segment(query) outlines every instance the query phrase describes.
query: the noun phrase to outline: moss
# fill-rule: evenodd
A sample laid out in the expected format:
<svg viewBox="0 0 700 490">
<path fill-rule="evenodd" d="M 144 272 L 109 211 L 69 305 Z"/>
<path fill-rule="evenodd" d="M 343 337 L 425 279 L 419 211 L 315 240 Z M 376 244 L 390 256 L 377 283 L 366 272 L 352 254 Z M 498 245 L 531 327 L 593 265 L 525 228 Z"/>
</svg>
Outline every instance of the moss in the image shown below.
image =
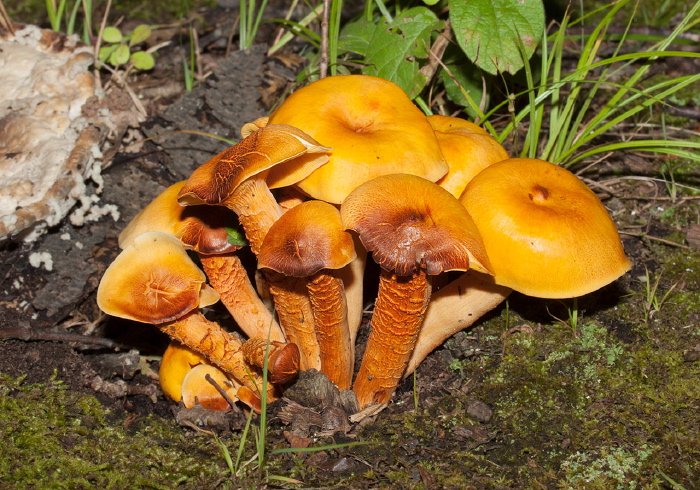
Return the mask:
<svg viewBox="0 0 700 490">
<path fill-rule="evenodd" d="M 548 471 L 566 475 L 558 484 L 564 488 L 652 488 L 662 480 L 659 469 L 678 482 L 694 481 L 700 474 L 700 422 L 690 414 L 700 411 L 700 365 L 683 361 L 682 352 L 689 332 L 676 326 L 688 313 L 683 306 L 667 304 L 661 311 L 666 321 L 638 327 L 637 342 L 624 342 L 598 322 L 585 322 L 575 336 L 569 328 L 559 324 L 544 327 L 532 335 L 516 334 L 507 342 L 508 349 L 501 362 L 479 389 L 478 395 L 496 406 L 496 423 L 502 432 L 503 449 L 493 453 L 493 462 L 506 468 L 508 484 L 517 486 L 549 481 Z M 627 311 L 639 309 L 640 301 L 628 301 L 605 313 L 607 318 L 625 317 Z"/>
<path fill-rule="evenodd" d="M 15 488 L 184 488 L 198 488 L 197 482 L 212 483 L 226 474 L 223 460 L 210 442 L 202 444 L 200 440 L 188 439 L 180 428 L 154 417 L 148 417 L 137 423 L 138 428 L 127 434 L 122 416 L 112 425 L 106 421 L 114 416 L 106 411 L 94 397 L 68 391 L 60 381 L 52 380 L 45 384 L 24 385 L 22 379 L 13 379 L 0 373 L 0 437 L 4 442 L 0 460 L 0 483 Z"/>
</svg>

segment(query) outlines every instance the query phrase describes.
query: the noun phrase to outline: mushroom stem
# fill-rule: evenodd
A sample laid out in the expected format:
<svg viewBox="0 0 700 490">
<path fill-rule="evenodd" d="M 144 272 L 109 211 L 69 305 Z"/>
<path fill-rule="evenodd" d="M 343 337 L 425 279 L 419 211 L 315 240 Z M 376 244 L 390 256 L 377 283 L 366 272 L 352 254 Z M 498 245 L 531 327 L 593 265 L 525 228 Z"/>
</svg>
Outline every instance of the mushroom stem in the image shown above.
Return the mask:
<svg viewBox="0 0 700 490">
<path fill-rule="evenodd" d="M 221 255 L 210 255 L 200 254 L 201 264 L 212 286 L 220 295 L 220 299 L 242 331 L 250 338 L 256 337 L 268 338 L 268 332 L 271 341 L 284 342 L 285 338 L 280 327 L 262 301 L 255 290 L 239 257 L 233 253 Z"/>
<path fill-rule="evenodd" d="M 321 371 L 340 389 L 349 389 L 351 384 L 354 362 L 354 355 L 348 323 L 348 313 L 344 288 L 342 280 L 329 271 L 322 270 L 310 277 L 307 286 L 312 309 L 320 353 Z"/>
<path fill-rule="evenodd" d="M 358 237 L 354 237 L 354 244 L 357 257 L 349 264 L 337 271 L 338 277 L 342 279 L 345 290 L 349 331 L 353 360 L 357 334 L 361 325 L 364 311 L 363 291 L 364 285 L 364 273 L 367 261 L 367 252 L 362 245 Z"/>
<path fill-rule="evenodd" d="M 158 325 L 159 329 L 182 344 L 203 355 L 222 370 L 233 375 L 237 381 L 255 391 L 260 391 L 256 381 L 252 378 L 241 351 L 242 342 L 224 330 L 215 322 L 209 320 L 197 310 L 193 310 L 176 320 Z"/>
<path fill-rule="evenodd" d="M 313 368 L 319 370 L 321 366 L 320 357 L 320 350 L 316 336 L 312 310 L 307 290 L 307 278 L 288 277 L 270 270 L 265 270 L 264 274 L 269 284 L 269 289 L 274 301 L 279 321 L 289 342 L 294 343 L 299 347 L 301 353 L 300 368 L 304 370 Z"/>
<path fill-rule="evenodd" d="M 372 328 L 358 374 L 353 387 L 361 409 L 371 404 L 380 404 L 388 402 L 405 371 L 413 350 L 431 294 L 429 281 L 426 272 L 421 270 L 409 276 L 398 276 L 382 268 L 379 285 L 379 289 L 371 322 Z"/>
<path fill-rule="evenodd" d="M 417 367 L 430 353 L 447 339 L 456 333 L 467 328 L 488 312 L 504 301 L 510 293 L 511 289 L 495 284 L 493 277 L 473 271 L 469 271 L 432 295 L 431 301 L 426 311 L 422 326 L 417 339 L 415 348 L 410 358 L 408 366 L 403 374 L 404 378 L 413 373 Z"/>
<path fill-rule="evenodd" d="M 274 222 L 282 215 L 282 211 L 270 191 L 264 179 L 266 171 L 246 180 L 238 186 L 229 198 L 223 203 L 237 215 L 244 230 L 252 251 L 257 256 L 265 236 Z"/>
</svg>

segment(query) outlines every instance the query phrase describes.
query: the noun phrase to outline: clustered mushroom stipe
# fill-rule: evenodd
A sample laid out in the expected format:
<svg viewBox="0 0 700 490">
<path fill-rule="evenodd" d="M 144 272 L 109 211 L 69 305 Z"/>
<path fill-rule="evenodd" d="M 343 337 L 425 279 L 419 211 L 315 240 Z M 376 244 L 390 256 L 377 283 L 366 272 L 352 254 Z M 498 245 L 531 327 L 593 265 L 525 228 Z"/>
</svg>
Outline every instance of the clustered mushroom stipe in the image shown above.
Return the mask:
<svg viewBox="0 0 700 490">
<path fill-rule="evenodd" d="M 279 396 L 300 370 L 317 368 L 341 389 L 353 389 L 360 408 L 388 403 L 400 380 L 412 373 L 425 357 L 451 335 L 469 326 L 504 300 L 512 290 L 544 299 L 585 295 L 617 279 L 630 268 L 613 221 L 594 193 L 568 170 L 541 160 L 509 158 L 504 148 L 482 128 L 456 117 L 424 116 L 397 85 L 379 78 L 355 74 L 325 78 L 296 91 L 270 116 L 248 123 L 241 130 L 243 140 L 197 168 L 189 179 L 164 191 L 132 221 L 120 236 L 121 253 L 101 278 L 97 304 L 108 314 L 155 325 L 173 338 L 160 367 L 163 392 L 174 400 L 225 410 L 228 402 L 201 380 L 214 378 L 229 397 L 259 411 L 263 388 L 271 400 Z M 363 280 L 368 251 L 381 268 L 368 342 L 357 374 L 353 377 L 355 341 L 364 309 Z M 252 282 L 227 236 L 226 228 L 239 220 L 261 272 Z M 221 298 L 234 322 L 225 329 L 199 311 Z M 189 258 L 186 249 L 197 253 L 204 272 Z M 262 366 L 267 365 L 269 386 L 262 387 Z M 446 271 L 465 271 L 448 284 Z M 274 314 L 258 294 L 273 298 Z"/>
</svg>

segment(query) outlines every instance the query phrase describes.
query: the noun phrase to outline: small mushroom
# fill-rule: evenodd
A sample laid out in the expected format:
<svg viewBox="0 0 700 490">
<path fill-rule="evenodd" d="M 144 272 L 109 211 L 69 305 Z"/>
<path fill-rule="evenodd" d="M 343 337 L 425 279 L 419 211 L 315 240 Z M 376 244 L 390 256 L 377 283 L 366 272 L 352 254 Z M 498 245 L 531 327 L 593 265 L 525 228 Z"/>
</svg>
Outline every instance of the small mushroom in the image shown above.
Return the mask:
<svg viewBox="0 0 700 490">
<path fill-rule="evenodd" d="M 195 365 L 185 376 L 182 383 L 182 401 L 186 408 L 191 408 L 198 404 L 207 409 L 224 411 L 230 408 L 229 401 L 225 399 L 213 383 L 226 392 L 227 395 L 231 401 L 236 401 L 240 385 L 215 366 L 207 363 Z"/>
<path fill-rule="evenodd" d="M 237 400 L 236 395 L 240 384 L 228 378 L 224 372 L 209 363 L 205 357 L 174 340 L 169 345 L 163 355 L 159 370 L 159 381 L 164 394 L 176 402 L 182 401 L 187 408 L 191 408 L 197 403 L 209 409 L 220 410 L 225 410 L 229 409 L 229 403 L 219 392 L 206 377 L 207 373 L 223 389 L 225 390 L 232 401 Z"/>
<path fill-rule="evenodd" d="M 207 206 L 180 206 L 176 198 L 186 181 L 182 181 L 169 187 L 138 213 L 124 229 L 119 236 L 120 247 L 124 248 L 142 233 L 150 231 L 159 231 L 173 235 L 180 239 L 186 249 L 198 252 L 201 264 L 212 286 L 220 295 L 221 300 L 243 332 L 249 337 L 268 337 L 268 332 L 272 341 L 285 341 L 282 331 L 270 312 L 261 300 L 251 282 L 247 272 L 236 252 L 241 246 L 230 244 L 226 227 L 236 223 L 235 215 L 227 208 Z"/>
<path fill-rule="evenodd" d="M 300 366 L 300 352 L 298 346 L 293 343 L 278 342 L 274 341 L 268 343 L 267 339 L 257 338 L 252 338 L 243 343 L 242 350 L 245 361 L 250 365 L 263 369 L 265 364 L 265 356 L 267 351 L 268 359 L 267 365 L 269 376 L 269 381 L 274 384 L 285 384 L 295 378 L 298 373 Z"/>
<path fill-rule="evenodd" d="M 287 211 L 270 229 L 262 245 L 259 257 L 259 267 L 270 269 L 287 276 L 298 277 L 305 282 L 311 303 L 315 329 L 311 332 L 289 332 L 289 337 L 300 346 L 302 352 L 312 349 L 308 355 L 320 355 L 321 371 L 342 390 L 350 387 L 354 362 L 343 281 L 333 272 L 346 266 L 356 258 L 352 236 L 344 228 L 337 208 L 322 201 L 313 200 L 302 203 Z"/>
<path fill-rule="evenodd" d="M 97 293 L 97 304 L 105 313 L 118 317 L 155 325 L 172 338 L 204 356 L 227 373 L 231 373 L 238 381 L 254 390 L 258 389 L 256 382 L 250 377 L 240 349 L 242 343 L 216 323 L 206 319 L 198 309 L 215 303 L 219 298 L 219 294 L 205 283 L 206 276 L 189 257 L 178 239 L 173 236 L 159 232 L 147 232 L 135 238 L 132 243 L 124 249 L 107 269 L 100 282 Z"/>
<path fill-rule="evenodd" d="M 382 268 L 378 293 L 371 322 L 372 328 L 360 369 L 353 387 L 361 408 L 371 404 L 382 404 L 389 400 L 405 371 L 413 350 L 431 294 L 431 288 L 428 276 L 452 270 L 466 270 L 470 268 L 489 274 L 490 267 L 478 230 L 464 208 L 454 196 L 434 183 L 419 177 L 403 174 L 381 176 L 361 185 L 348 196 L 341 206 L 341 216 L 346 227 L 357 232 L 366 249 L 373 253 L 373 258 Z"/>
<path fill-rule="evenodd" d="M 468 121 L 456 117 L 437 115 L 430 115 L 427 119 L 434 131 L 443 155 L 449 166 L 449 170 L 446 175 L 439 179 L 437 183 L 458 198 L 462 193 L 470 180 L 482 170 L 491 164 L 510 158 L 504 147 L 482 128 Z"/>
</svg>

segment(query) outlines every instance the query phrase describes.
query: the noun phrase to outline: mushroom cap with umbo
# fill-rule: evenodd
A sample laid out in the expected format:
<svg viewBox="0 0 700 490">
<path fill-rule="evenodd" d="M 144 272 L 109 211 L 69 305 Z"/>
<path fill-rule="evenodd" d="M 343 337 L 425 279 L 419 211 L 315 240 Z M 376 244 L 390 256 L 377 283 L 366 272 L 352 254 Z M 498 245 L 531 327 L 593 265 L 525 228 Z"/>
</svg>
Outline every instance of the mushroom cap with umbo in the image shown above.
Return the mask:
<svg viewBox="0 0 700 490">
<path fill-rule="evenodd" d="M 309 277 L 323 269 L 340 269 L 356 258 L 356 254 L 352 237 L 345 229 L 341 220 L 339 211 L 332 205 L 322 201 L 313 200 L 304 202 L 290 209 L 273 224 L 264 239 L 258 259 L 258 267 L 271 269 L 288 276 L 301 277 Z"/>
<path fill-rule="evenodd" d="M 157 324 L 173 321 L 196 309 L 213 304 L 219 300 L 219 294 L 205 283 L 206 277 L 188 255 L 181 243 L 176 237 L 160 232 L 147 232 L 136 237 L 131 244 L 122 251 L 104 273 L 97 291 L 97 304 L 107 314 L 146 323 Z"/>
<path fill-rule="evenodd" d="M 488 252 L 496 282 L 530 296 L 546 298 L 568 298 L 587 294 L 612 282 L 628 271 L 631 265 L 624 253 L 617 229 L 606 209 L 597 197 L 584 183 L 568 170 L 543 160 L 520 158 L 512 158 L 492 165 L 480 172 L 468 185 L 460 199 L 476 223 Z"/>
<path fill-rule="evenodd" d="M 505 148 L 482 128 L 475 124 L 460 118 L 440 115 L 433 115 L 426 117 L 431 125 L 439 142 L 440 148 L 449 166 L 449 172 L 435 183 L 447 190 L 457 198 L 461 195 L 469 181 L 482 170 L 491 164 L 510 158 Z"/>
<path fill-rule="evenodd" d="M 448 169 L 433 131 L 425 116 L 398 85 L 381 78 L 362 75 L 344 75 L 324 78 L 299 89 L 287 98 L 270 117 L 270 124 L 288 124 L 299 128 L 314 138 L 332 147 L 329 162 L 299 182 L 297 186 L 311 197 L 338 205 L 358 185 L 380 175 L 402 172 L 417 175 L 436 182 Z M 288 168 L 271 171 L 268 181 L 271 187 L 281 186 L 273 183 L 285 176 Z"/>
<path fill-rule="evenodd" d="M 436 184 L 420 177 L 406 174 L 393 174 L 375 178 L 359 186 L 345 199 L 340 210 L 344 226 L 357 232 L 365 248 L 373 253 L 373 258 L 381 267 L 398 275 L 407 276 L 423 268 L 431 276 L 445 271 L 474 269 L 481 272 L 490 273 L 489 259 L 476 226 L 464 207 L 454 196 Z"/>
</svg>

